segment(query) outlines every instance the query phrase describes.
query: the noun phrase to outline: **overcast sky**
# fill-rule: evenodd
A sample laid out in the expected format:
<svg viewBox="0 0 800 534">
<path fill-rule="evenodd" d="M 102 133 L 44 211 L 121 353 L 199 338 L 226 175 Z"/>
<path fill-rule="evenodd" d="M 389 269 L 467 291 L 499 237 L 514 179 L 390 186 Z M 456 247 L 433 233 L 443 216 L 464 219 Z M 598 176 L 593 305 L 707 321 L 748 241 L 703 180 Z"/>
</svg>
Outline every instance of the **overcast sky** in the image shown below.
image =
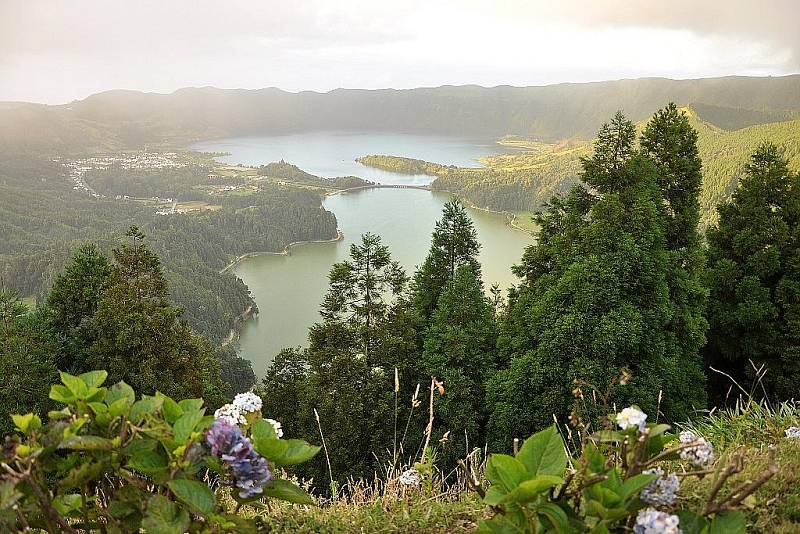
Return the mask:
<svg viewBox="0 0 800 534">
<path fill-rule="evenodd" d="M 63 103 L 105 90 L 119 88 L 166 92 L 188 86 L 259 88 L 273 86 L 292 91 L 346 88 L 405 88 L 448 84 L 529 85 L 653 76 L 689 78 L 729 75 L 781 75 L 800 72 L 800 0 L 451 0 L 248 0 L 0 0 L 0 100 Z"/>
</svg>

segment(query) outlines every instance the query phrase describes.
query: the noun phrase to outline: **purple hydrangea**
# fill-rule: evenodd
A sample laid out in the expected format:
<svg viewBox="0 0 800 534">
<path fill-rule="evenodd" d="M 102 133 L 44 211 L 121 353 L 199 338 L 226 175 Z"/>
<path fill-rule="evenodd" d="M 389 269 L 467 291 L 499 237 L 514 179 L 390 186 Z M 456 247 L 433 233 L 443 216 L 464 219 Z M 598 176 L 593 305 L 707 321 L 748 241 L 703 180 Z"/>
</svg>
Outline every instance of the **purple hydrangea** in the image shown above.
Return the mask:
<svg viewBox="0 0 800 534">
<path fill-rule="evenodd" d="M 655 468 L 643 471 L 643 474 L 654 474 L 658 476 L 656 479 L 642 489 L 640 493 L 640 498 L 646 503 L 651 505 L 666 506 L 672 506 L 678 498 L 676 494 L 679 489 L 680 483 L 678 477 L 674 474 L 664 475 L 662 468 Z"/>
<path fill-rule="evenodd" d="M 220 457 L 232 471 L 235 485 L 241 490 L 239 494 L 240 498 L 247 498 L 262 493 L 264 485 L 273 478 L 268 466 L 267 461 L 254 450 L 251 442 L 241 431 L 238 427 L 223 420 L 216 420 L 207 433 L 206 442 L 211 448 L 212 455 Z"/>
</svg>

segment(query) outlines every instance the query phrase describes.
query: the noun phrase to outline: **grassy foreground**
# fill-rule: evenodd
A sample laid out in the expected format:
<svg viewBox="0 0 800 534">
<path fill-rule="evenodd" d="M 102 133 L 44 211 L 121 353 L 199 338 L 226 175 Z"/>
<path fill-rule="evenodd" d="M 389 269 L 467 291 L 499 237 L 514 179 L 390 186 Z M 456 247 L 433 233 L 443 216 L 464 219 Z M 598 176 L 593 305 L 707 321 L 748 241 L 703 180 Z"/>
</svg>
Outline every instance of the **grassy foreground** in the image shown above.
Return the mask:
<svg viewBox="0 0 800 534">
<path fill-rule="evenodd" d="M 415 488 L 404 488 L 395 481 L 376 480 L 370 484 L 361 482 L 342 488 L 338 497 L 315 506 L 298 506 L 281 503 L 261 512 L 251 508 L 242 508 L 239 513 L 250 516 L 258 515 L 269 532 L 334 533 L 365 532 L 414 532 L 427 533 L 470 532 L 476 530 L 478 521 L 493 515 L 476 494 L 470 492 L 459 483 L 451 487 L 436 484 Z M 747 515 L 748 532 L 800 533 L 800 439 L 788 439 L 785 434 L 786 427 L 799 425 L 800 409 L 799 403 L 785 403 L 774 409 L 764 404 L 748 403 L 724 411 L 714 411 L 680 427 L 679 430 L 690 429 L 707 437 L 715 446 L 717 460 L 713 468 L 727 465 L 734 455 L 742 455 L 742 470 L 733 476 L 719 495 L 723 496 L 738 486 L 758 479 L 769 467 L 771 453 L 778 468 L 777 473 L 744 501 L 741 507 Z M 705 499 L 716 480 L 716 473 L 711 473 L 703 478 L 683 477 L 678 504 L 701 514 Z"/>
</svg>

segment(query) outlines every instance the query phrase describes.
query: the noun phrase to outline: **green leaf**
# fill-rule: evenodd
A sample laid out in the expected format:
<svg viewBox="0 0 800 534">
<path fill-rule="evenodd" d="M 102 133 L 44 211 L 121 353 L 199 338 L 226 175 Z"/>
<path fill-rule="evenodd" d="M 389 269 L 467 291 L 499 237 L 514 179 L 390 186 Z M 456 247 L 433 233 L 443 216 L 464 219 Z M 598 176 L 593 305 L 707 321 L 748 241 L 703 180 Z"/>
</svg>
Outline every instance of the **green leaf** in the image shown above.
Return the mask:
<svg viewBox="0 0 800 534">
<path fill-rule="evenodd" d="M 162 409 L 163 409 L 164 416 L 167 422 L 172 425 L 184 414 L 184 410 L 180 407 L 178 403 L 169 397 L 164 396 Z"/>
<path fill-rule="evenodd" d="M 184 399 L 178 402 L 181 409 L 185 412 L 196 411 L 200 410 L 203 406 L 203 402 L 204 402 L 202 398 L 198 398 L 196 399 Z"/>
<path fill-rule="evenodd" d="M 254 447 L 257 452 L 268 460 L 280 466 L 295 465 L 302 463 L 312 458 L 320 451 L 320 447 L 310 445 L 304 441 L 298 439 L 284 440 L 273 438 L 261 438 L 254 441 Z"/>
<path fill-rule="evenodd" d="M 129 417 L 132 421 L 137 422 L 141 421 L 144 418 L 145 414 L 153 413 L 159 410 L 163 403 L 163 397 L 158 397 L 144 396 L 143 398 L 133 404 L 131 408 Z"/>
<path fill-rule="evenodd" d="M 563 442 L 555 426 L 554 425 L 529 437 L 524 443 L 516 457 L 525 467 L 531 476 L 548 475 L 563 477 L 566 466 L 567 460 Z"/>
<path fill-rule="evenodd" d="M 263 495 L 297 504 L 311 505 L 315 504 L 312 496 L 304 490 L 295 484 L 289 481 L 281 479 L 274 479 L 269 484 L 264 487 Z"/>
<path fill-rule="evenodd" d="M 86 402 L 102 402 L 105 398 L 107 392 L 107 388 L 102 387 L 100 388 L 93 388 L 89 389 L 85 398 Z"/>
<path fill-rule="evenodd" d="M 60 402 L 66 404 L 70 404 L 75 402 L 76 398 L 69 388 L 65 386 L 59 384 L 55 385 L 52 385 L 49 394 L 49 398 L 57 402 Z"/>
<path fill-rule="evenodd" d="M 89 388 L 99 388 L 105 381 L 108 375 L 107 371 L 103 370 L 96 370 L 81 374 L 79 377 L 85 384 Z"/>
<path fill-rule="evenodd" d="M 617 493 L 620 495 L 623 500 L 627 500 L 631 496 L 639 493 L 647 485 L 658 478 L 658 475 L 654 474 L 639 474 L 625 481 L 619 489 Z"/>
<path fill-rule="evenodd" d="M 95 414 L 95 415 L 107 413 L 109 411 L 109 407 L 105 403 L 99 402 L 91 402 L 87 404 L 90 405 L 89 406 Z"/>
<path fill-rule="evenodd" d="M 168 460 L 161 454 L 154 450 L 141 450 L 134 453 L 128 461 L 127 466 L 144 474 L 152 474 L 168 469 Z"/>
<path fill-rule="evenodd" d="M 67 494 L 65 495 L 60 495 L 54 498 L 52 503 L 54 508 L 57 510 L 60 515 L 67 516 L 72 512 L 78 509 L 81 504 L 81 494 Z"/>
<path fill-rule="evenodd" d="M 131 406 L 135 401 L 135 393 L 132 387 L 127 384 L 123 381 L 120 381 L 109 388 L 105 401 L 110 405 L 121 399 L 127 399 Z"/>
<path fill-rule="evenodd" d="M 60 443 L 59 448 L 74 450 L 103 450 L 108 451 L 114 448 L 112 441 L 103 437 L 91 435 L 85 435 L 81 436 L 73 436 L 66 439 Z"/>
<path fill-rule="evenodd" d="M 563 483 L 563 479 L 559 477 L 550 475 L 542 475 L 532 479 L 523 481 L 518 486 L 508 493 L 501 499 L 500 504 L 508 502 L 523 503 L 527 503 L 533 501 L 542 493 L 559 484 Z"/>
<path fill-rule="evenodd" d="M 746 531 L 746 519 L 744 514 L 740 511 L 723 511 L 715 515 L 709 526 L 709 534 L 744 534 Z"/>
<path fill-rule="evenodd" d="M 68 471 L 64 477 L 59 480 L 58 485 L 62 488 L 66 489 L 73 488 L 79 488 L 88 482 L 98 479 L 105 471 L 106 467 L 106 463 L 102 462 L 88 462 L 83 463 Z"/>
<path fill-rule="evenodd" d="M 192 480 L 184 479 L 176 479 L 167 483 L 170 489 L 177 498 L 191 507 L 196 512 L 208 517 L 214 512 L 215 504 L 215 498 L 210 488 L 204 483 Z"/>
<path fill-rule="evenodd" d="M 131 403 L 128 398 L 120 398 L 112 402 L 108 407 L 108 412 L 111 417 L 116 417 L 126 415 L 129 411 Z"/>
<path fill-rule="evenodd" d="M 38 415 L 31 413 L 29 413 L 24 415 L 12 414 L 11 417 L 15 427 L 24 433 L 28 433 L 29 431 L 36 430 L 42 427 L 42 422 Z"/>
<path fill-rule="evenodd" d="M 708 526 L 708 521 L 703 517 L 691 511 L 685 510 L 680 510 L 675 513 L 679 518 L 679 526 L 683 533 L 684 534 L 701 534 Z"/>
<path fill-rule="evenodd" d="M 555 531 L 561 533 L 566 533 L 571 532 L 568 516 L 564 510 L 555 503 L 544 503 L 536 506 L 536 512 L 541 515 L 544 515 L 551 524 Z"/>
<path fill-rule="evenodd" d="M 528 478 L 528 473 L 526 468 L 523 463 L 511 456 L 503 454 L 492 454 L 487 463 L 485 475 L 489 481 L 503 489 L 506 493 L 514 490 L 517 486 Z"/>
<path fill-rule="evenodd" d="M 190 517 L 188 511 L 181 508 L 165 497 L 160 495 L 154 495 L 149 500 L 145 516 L 142 522 L 142 526 L 147 533 L 156 534 L 183 534 L 188 530 L 190 523 Z"/>
<path fill-rule="evenodd" d="M 61 381 L 77 399 L 85 399 L 88 394 L 88 389 L 85 382 L 81 378 L 64 372 L 60 372 Z"/>
<path fill-rule="evenodd" d="M 271 438 L 269 439 L 279 439 L 272 424 L 263 419 L 257 419 L 251 426 L 250 430 L 253 441 L 254 440 Z"/>
<path fill-rule="evenodd" d="M 189 438 L 195 427 L 203 417 L 203 411 L 196 411 L 194 412 L 187 413 L 178 418 L 173 426 L 173 432 L 174 438 L 178 443 L 183 444 Z"/>
</svg>

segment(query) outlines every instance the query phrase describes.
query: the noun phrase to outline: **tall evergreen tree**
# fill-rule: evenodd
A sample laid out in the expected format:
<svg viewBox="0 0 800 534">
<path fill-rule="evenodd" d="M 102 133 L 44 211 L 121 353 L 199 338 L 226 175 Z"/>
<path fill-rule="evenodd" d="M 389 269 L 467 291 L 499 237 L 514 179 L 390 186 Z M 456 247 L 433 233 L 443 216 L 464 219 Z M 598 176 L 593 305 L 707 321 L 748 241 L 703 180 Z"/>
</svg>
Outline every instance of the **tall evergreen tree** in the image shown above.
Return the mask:
<svg viewBox="0 0 800 534">
<path fill-rule="evenodd" d="M 82 246 L 75 252 L 69 265 L 57 276 L 47 300 L 52 328 L 63 341 L 63 347 L 57 360 L 60 370 L 73 371 L 86 366 L 87 350 L 94 343 L 96 336 L 92 320 L 103 292 L 110 283 L 114 266 L 95 244 L 87 244 Z"/>
<path fill-rule="evenodd" d="M 708 310 L 710 327 L 706 356 L 709 364 L 732 375 L 747 389 L 753 387 L 754 371 L 748 360 L 768 368 L 764 383 L 767 394 L 778 400 L 796 397 L 800 378 L 800 178 L 790 173 L 781 152 L 775 145 L 765 143 L 754 153 L 743 178 L 731 201 L 718 207 L 719 225 L 708 230 L 709 254 L 708 284 L 711 289 Z M 713 375 L 712 390 L 718 399 L 723 399 L 730 385 L 729 381 Z"/>
<path fill-rule="evenodd" d="M 682 352 L 668 352 L 669 326 L 673 311 L 669 287 L 670 258 L 666 245 L 666 219 L 658 165 L 635 148 L 635 127 L 619 113 L 599 131 L 594 157 L 583 160 L 583 180 L 591 189 L 575 188 L 566 198 L 553 200 L 545 213 L 538 218 L 542 229 L 537 243 L 528 248 L 517 271 L 525 279 L 511 299 L 498 346 L 509 353 L 510 365 L 491 379 L 486 398 L 494 410 L 490 420 L 490 431 L 498 446 L 507 448 L 513 436 L 523 436 L 550 423 L 554 414 L 563 420 L 569 413 L 575 379 L 586 380 L 604 389 L 625 368 L 634 376 L 626 385 L 613 388 L 611 399 L 619 403 L 634 402 L 653 412 L 656 408 L 660 389 L 664 391 L 662 409 L 670 419 L 684 417 L 694 404 L 704 404 L 702 381 L 698 384 L 694 373 L 682 378 L 679 372 L 688 363 Z"/>
<path fill-rule="evenodd" d="M 392 260 L 387 246 L 383 245 L 379 236 L 368 233 L 362 236 L 361 244 L 351 244 L 349 260 L 334 264 L 329 274 L 330 288 L 322 303 L 321 315 L 326 323 L 343 323 L 357 335 L 359 350 L 363 351 L 369 363 L 374 346 L 378 341 L 377 335 L 385 325 L 390 306 L 389 298 L 399 296 L 404 289 L 408 279 L 398 262 Z"/>
<path fill-rule="evenodd" d="M 468 262 L 458 267 L 440 296 L 429 327 L 425 335 L 424 351 L 418 365 L 423 376 L 437 376 L 444 384 L 447 392 L 437 403 L 436 441 L 449 432 L 449 440 L 444 445 L 440 458 L 444 461 L 445 471 L 455 468 L 455 460 L 469 453 L 468 447 L 483 447 L 485 443 L 485 426 L 489 411 L 485 401 L 485 382 L 495 368 L 496 327 L 493 306 L 485 294 L 478 274 Z"/>
<path fill-rule="evenodd" d="M 173 306 L 169 300 L 168 287 L 159 259 L 143 242 L 145 236 L 134 226 L 125 234 L 132 242 L 115 249 L 113 253 L 116 262 L 110 283 L 103 292 L 93 318 L 97 339 L 90 349 L 89 360 L 81 371 L 92 369 L 107 369 L 110 382 L 124 380 L 140 392 L 150 394 L 157 390 L 176 398 L 204 396 L 214 402 L 221 401 L 223 386 L 219 378 L 218 363 L 208 342 L 194 333 L 181 318 L 184 309 Z"/>
<path fill-rule="evenodd" d="M 460 265 L 469 264 L 480 280 L 480 265 L 477 259 L 480 247 L 473 223 L 462 204 L 457 199 L 445 203 L 441 219 L 437 221 L 431 240 L 431 246 L 427 257 L 414 276 L 411 285 L 411 306 L 420 319 L 423 330 L 433 313 L 439 297 Z"/>
</svg>

